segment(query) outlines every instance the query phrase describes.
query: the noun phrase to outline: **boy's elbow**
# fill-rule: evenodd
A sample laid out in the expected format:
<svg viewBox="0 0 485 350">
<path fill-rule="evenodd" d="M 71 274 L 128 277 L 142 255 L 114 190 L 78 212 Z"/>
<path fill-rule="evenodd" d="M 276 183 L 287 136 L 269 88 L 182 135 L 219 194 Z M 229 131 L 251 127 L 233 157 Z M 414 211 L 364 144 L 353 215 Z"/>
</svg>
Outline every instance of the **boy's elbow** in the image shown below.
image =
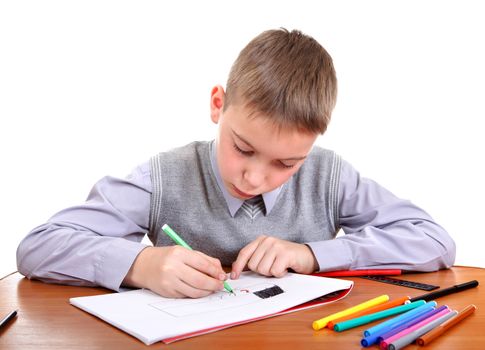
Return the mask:
<svg viewBox="0 0 485 350">
<path fill-rule="evenodd" d="M 445 251 L 443 255 L 443 260 L 444 268 L 450 268 L 454 265 L 456 257 L 456 244 L 453 239 L 449 236 L 448 237 L 446 244 L 444 245 L 444 249 Z"/>
<path fill-rule="evenodd" d="M 25 276 L 25 277 L 31 278 L 32 269 L 31 264 L 28 263 L 31 262 L 30 256 L 31 258 L 31 253 L 29 248 L 28 237 L 25 237 L 20 243 L 17 249 L 16 254 L 16 258 L 17 268 L 18 272 Z"/>
<path fill-rule="evenodd" d="M 456 256 L 456 245 L 454 241 L 450 235 L 441 227 L 439 228 L 432 237 L 434 237 L 435 243 L 437 243 L 439 247 L 437 250 L 438 252 L 434 261 L 436 262 L 433 270 L 447 269 L 452 267 L 454 265 Z"/>
<path fill-rule="evenodd" d="M 16 255 L 17 268 L 18 272 L 28 278 L 35 278 L 41 268 L 46 257 L 52 255 L 52 248 L 47 244 L 47 237 L 45 233 L 48 228 L 48 225 L 42 225 L 31 231 L 27 236 L 22 239 L 17 248 Z"/>
<path fill-rule="evenodd" d="M 440 226 L 434 223 L 426 222 L 421 228 L 421 232 L 423 235 L 422 245 L 420 249 L 421 253 L 420 256 L 412 267 L 411 271 L 431 272 L 450 268 L 454 265 L 456 256 L 456 244 L 447 231 Z"/>
</svg>

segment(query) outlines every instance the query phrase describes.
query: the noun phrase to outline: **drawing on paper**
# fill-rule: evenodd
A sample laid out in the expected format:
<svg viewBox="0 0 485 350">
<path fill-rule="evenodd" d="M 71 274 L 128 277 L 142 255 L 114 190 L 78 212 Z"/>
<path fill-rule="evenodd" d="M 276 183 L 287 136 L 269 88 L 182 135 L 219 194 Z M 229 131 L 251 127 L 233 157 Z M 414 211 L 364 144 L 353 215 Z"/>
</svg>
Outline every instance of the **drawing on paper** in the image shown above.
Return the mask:
<svg viewBox="0 0 485 350">
<path fill-rule="evenodd" d="M 224 309 L 235 308 L 261 301 L 284 293 L 283 289 L 277 285 L 268 283 L 259 283 L 241 288 L 234 288 L 232 294 L 225 291 L 218 292 L 203 298 L 197 299 L 170 299 L 150 304 L 149 305 L 159 310 L 176 317 L 181 317 L 216 311 Z"/>
<path fill-rule="evenodd" d="M 280 294 L 284 292 L 279 286 L 275 285 L 274 286 L 255 292 L 254 293 L 254 294 L 263 299 L 269 298 Z"/>
</svg>

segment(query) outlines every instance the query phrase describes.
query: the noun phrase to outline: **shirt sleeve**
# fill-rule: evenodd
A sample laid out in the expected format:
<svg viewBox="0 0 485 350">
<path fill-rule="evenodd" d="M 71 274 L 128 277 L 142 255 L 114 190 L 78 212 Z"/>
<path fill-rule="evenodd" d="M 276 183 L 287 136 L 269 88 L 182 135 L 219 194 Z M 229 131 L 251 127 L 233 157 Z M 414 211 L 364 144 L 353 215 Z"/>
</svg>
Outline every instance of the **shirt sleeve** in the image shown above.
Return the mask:
<svg viewBox="0 0 485 350">
<path fill-rule="evenodd" d="M 455 259 L 456 248 L 453 240 L 445 230 L 440 226 L 424 211 L 407 200 L 400 199 L 374 181 L 361 177 L 357 171 L 346 161 L 342 161 L 339 189 L 339 224 L 345 234 L 332 240 L 308 243 L 318 262 L 320 271 L 384 268 L 414 271 L 434 271 L 452 266 Z"/>
<path fill-rule="evenodd" d="M 42 280 L 46 282 L 90 286 L 101 286 L 118 291 L 135 258 L 147 246 L 140 243 L 148 229 L 151 188 L 149 165 L 146 163 L 136 168 L 126 179 L 106 177 L 96 183 L 84 204 L 63 210 L 56 214 L 44 224 L 32 230 L 21 242 L 17 250 L 17 263 L 19 272 L 27 277 Z"/>
</svg>

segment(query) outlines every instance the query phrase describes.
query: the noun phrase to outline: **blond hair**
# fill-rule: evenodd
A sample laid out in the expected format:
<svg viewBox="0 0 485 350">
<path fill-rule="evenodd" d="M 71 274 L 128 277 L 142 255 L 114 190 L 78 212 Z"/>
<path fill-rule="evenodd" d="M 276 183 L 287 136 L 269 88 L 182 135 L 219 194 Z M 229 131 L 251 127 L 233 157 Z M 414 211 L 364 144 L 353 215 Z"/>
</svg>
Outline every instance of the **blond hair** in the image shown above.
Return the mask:
<svg viewBox="0 0 485 350">
<path fill-rule="evenodd" d="M 263 115 L 270 118 L 279 127 L 294 127 L 306 131 L 323 134 L 326 130 L 336 101 L 337 89 L 337 80 L 331 56 L 327 52 L 315 39 L 297 30 L 289 31 L 282 28 L 274 30 L 265 31 L 252 40 L 241 52 L 232 66 L 226 86 L 224 109 L 233 104 L 242 103 L 245 107 L 249 107 L 255 115 Z"/>
</svg>

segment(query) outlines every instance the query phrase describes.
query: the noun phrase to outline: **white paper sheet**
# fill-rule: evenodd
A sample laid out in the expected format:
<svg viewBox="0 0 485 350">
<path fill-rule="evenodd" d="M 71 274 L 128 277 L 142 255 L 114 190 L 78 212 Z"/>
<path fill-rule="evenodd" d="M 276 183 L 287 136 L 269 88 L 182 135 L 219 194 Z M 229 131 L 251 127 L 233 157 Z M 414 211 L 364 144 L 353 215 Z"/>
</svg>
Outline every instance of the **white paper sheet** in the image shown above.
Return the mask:
<svg viewBox="0 0 485 350">
<path fill-rule="evenodd" d="M 87 297 L 70 298 L 71 304 L 92 314 L 136 337 L 148 345 L 161 340 L 204 329 L 215 327 L 274 314 L 295 306 L 336 291 L 351 288 L 354 282 L 344 280 L 288 273 L 284 278 L 264 277 L 251 272 L 244 272 L 238 280 L 227 280 L 236 294 L 223 291 L 198 299 L 172 299 L 162 297 L 148 290 L 138 290 Z M 253 293 L 276 286 L 280 287 L 283 292 L 266 298 L 262 298 Z"/>
</svg>

